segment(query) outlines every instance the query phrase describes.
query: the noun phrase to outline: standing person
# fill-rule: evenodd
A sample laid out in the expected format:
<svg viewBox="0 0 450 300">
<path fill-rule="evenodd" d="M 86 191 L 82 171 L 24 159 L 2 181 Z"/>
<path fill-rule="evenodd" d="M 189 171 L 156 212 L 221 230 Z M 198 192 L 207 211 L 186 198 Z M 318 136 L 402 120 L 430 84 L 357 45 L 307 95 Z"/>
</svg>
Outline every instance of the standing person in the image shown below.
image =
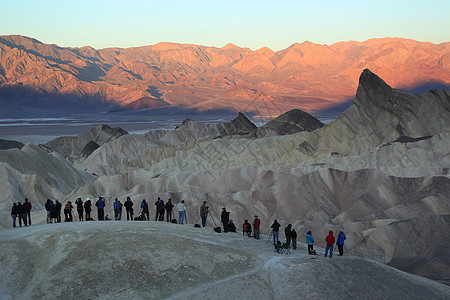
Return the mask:
<svg viewBox="0 0 450 300">
<path fill-rule="evenodd" d="M 127 220 L 133 220 L 133 203 L 130 197 L 127 197 L 127 199 L 124 204 L 125 208 L 126 208 L 127 216 Z"/>
<path fill-rule="evenodd" d="M 183 199 L 177 206 L 179 214 L 179 221 L 178 219 L 179 224 L 183 224 L 184 222 L 186 207 L 185 202 Z"/>
<path fill-rule="evenodd" d="M 72 213 L 72 209 L 74 208 L 71 202 L 72 201 L 68 201 L 65 206 L 64 209 L 65 222 L 72 222 L 73 220 Z"/>
<path fill-rule="evenodd" d="M 273 238 L 273 244 L 275 247 L 275 244 L 279 242 L 279 229 L 281 226 L 277 221 L 276 219 L 275 219 L 273 224 L 271 225 Z"/>
<path fill-rule="evenodd" d="M 314 254 L 313 251 L 314 238 L 313 237 L 311 231 L 308 231 L 306 235 L 306 242 L 308 246 L 308 254 L 312 255 Z"/>
<path fill-rule="evenodd" d="M 100 221 L 104 220 L 104 216 L 105 200 L 104 201 L 103 197 L 99 197 L 99 198 L 96 203 L 98 215 L 98 220 Z"/>
<path fill-rule="evenodd" d="M 253 222 L 254 234 L 254 238 L 256 239 L 260 239 L 260 220 L 256 214 Z"/>
<path fill-rule="evenodd" d="M 343 254 L 344 241 L 346 238 L 345 234 L 344 234 L 341 230 L 339 234 L 338 234 L 336 243 L 338 247 L 339 255 L 340 256 L 344 255 Z"/>
<path fill-rule="evenodd" d="M 87 221 L 91 219 L 91 215 L 90 214 L 92 209 L 92 205 L 91 201 L 89 197 L 87 197 L 85 202 L 84 204 L 84 208 L 86 216 L 85 220 Z"/>
<path fill-rule="evenodd" d="M 325 253 L 325 257 L 327 257 L 328 250 L 330 250 L 330 258 L 332 258 L 333 246 L 335 242 L 335 238 L 332 230 L 330 230 L 328 235 L 325 240 L 327 244 Z"/>
<path fill-rule="evenodd" d="M 169 198 L 165 205 L 166 217 L 166 221 L 169 222 L 171 221 L 172 217 L 172 210 L 174 206 L 172 203 L 172 202 L 171 198 Z"/>
<path fill-rule="evenodd" d="M 291 240 L 291 238 L 292 224 L 288 224 L 288 225 L 285 229 L 286 243 L 289 247 L 290 246 Z"/>
<path fill-rule="evenodd" d="M 25 198 L 24 200 L 25 202 L 23 203 L 24 209 L 25 207 L 26 218 L 28 218 L 28 225 L 31 225 L 31 212 L 32 206 L 30 202 L 29 203 L 28 198 Z"/>
<path fill-rule="evenodd" d="M 19 219 L 19 226 L 22 227 L 22 220 L 24 224 L 24 226 L 27 226 L 27 222 L 26 215 L 25 207 L 20 203 L 22 202 L 18 202 L 17 207 L 17 211 Z"/>
<path fill-rule="evenodd" d="M 11 209 L 11 216 L 13 220 L 13 228 L 14 228 L 18 227 L 16 225 L 16 219 L 18 214 L 17 209 L 17 203 L 13 203 L 13 205 Z"/>
<path fill-rule="evenodd" d="M 200 214 L 202 222 L 202 227 L 205 228 L 206 226 L 206 222 L 209 211 L 209 207 L 205 204 L 207 204 L 207 201 L 203 201 L 203 203 L 200 208 Z"/>
<path fill-rule="evenodd" d="M 295 230 L 295 227 L 293 227 L 291 233 L 291 238 L 292 246 L 293 250 L 296 250 L 297 242 L 296 243 L 297 235 L 297 234 Z"/>
<path fill-rule="evenodd" d="M 229 216 L 230 212 L 227 212 L 225 207 L 223 210 L 221 214 L 221 221 L 223 225 L 224 231 L 224 233 L 227 233 L 228 231 Z"/>
<path fill-rule="evenodd" d="M 243 235 L 247 234 L 248 237 L 251 237 L 252 228 L 250 224 L 246 218 L 245 220 L 242 227 L 243 229 Z"/>
<path fill-rule="evenodd" d="M 122 208 L 123 205 L 122 204 L 118 199 L 119 198 L 115 198 L 115 200 L 113 204 L 114 210 L 115 220 L 121 220 Z"/>
<path fill-rule="evenodd" d="M 141 203 L 142 214 L 145 216 L 146 216 L 146 220 L 150 221 L 149 216 L 149 209 L 148 204 L 144 198 Z"/>
<path fill-rule="evenodd" d="M 50 213 L 51 221 L 50 223 L 54 223 L 61 222 L 60 213 L 62 204 L 57 200 L 56 199 L 56 204 L 52 202 L 51 200 L 49 205 L 50 209 Z"/>
<path fill-rule="evenodd" d="M 47 223 L 51 223 L 51 218 L 50 209 L 50 205 L 49 207 L 51 200 L 49 199 L 48 198 L 45 204 L 45 208 L 47 212 L 47 216 L 46 221 Z"/>
<path fill-rule="evenodd" d="M 77 207 L 77 212 L 79 217 L 79 221 L 83 221 L 83 202 L 81 198 L 80 197 L 76 199 L 75 203 Z"/>
<path fill-rule="evenodd" d="M 158 202 L 162 199 L 159 197 L 158 197 L 156 202 L 154 203 L 155 207 L 155 221 L 157 221 L 159 217 L 159 213 L 158 206 L 160 202 Z"/>
<path fill-rule="evenodd" d="M 164 201 L 161 197 L 157 205 L 157 211 L 158 209 L 157 216 L 158 216 L 157 219 L 159 221 L 164 221 L 164 217 L 165 209 Z"/>
<path fill-rule="evenodd" d="M 56 218 L 56 222 L 60 223 L 61 221 L 61 213 L 62 205 L 57 198 L 56 203 L 55 205 L 54 203 L 55 214 L 54 212 L 55 217 L 53 218 Z M 53 205 L 53 202 L 52 203 Z"/>
</svg>

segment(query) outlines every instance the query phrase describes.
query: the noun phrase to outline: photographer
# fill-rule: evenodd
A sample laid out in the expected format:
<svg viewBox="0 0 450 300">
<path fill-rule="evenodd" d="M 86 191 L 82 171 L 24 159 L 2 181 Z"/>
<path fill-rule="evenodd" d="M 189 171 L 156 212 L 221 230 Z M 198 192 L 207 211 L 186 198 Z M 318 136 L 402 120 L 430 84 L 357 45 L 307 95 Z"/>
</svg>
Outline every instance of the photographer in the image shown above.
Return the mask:
<svg viewBox="0 0 450 300">
<path fill-rule="evenodd" d="M 206 222 L 209 211 L 209 207 L 205 205 L 208 202 L 204 201 L 200 208 L 200 214 L 202 222 L 202 226 L 203 228 L 206 227 Z"/>
</svg>

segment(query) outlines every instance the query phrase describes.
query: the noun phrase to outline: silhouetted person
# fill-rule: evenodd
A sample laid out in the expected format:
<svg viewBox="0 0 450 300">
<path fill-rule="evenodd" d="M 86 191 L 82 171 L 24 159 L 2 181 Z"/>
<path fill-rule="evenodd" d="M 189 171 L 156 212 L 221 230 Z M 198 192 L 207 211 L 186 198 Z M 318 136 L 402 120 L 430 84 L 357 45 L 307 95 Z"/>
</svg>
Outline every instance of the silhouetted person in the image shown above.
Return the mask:
<svg viewBox="0 0 450 300">
<path fill-rule="evenodd" d="M 62 205 L 57 198 L 56 203 L 55 205 L 54 203 L 55 210 L 55 214 L 54 212 L 55 217 L 53 218 L 57 219 L 54 221 L 60 223 L 61 221 L 61 213 Z M 53 205 L 53 202 L 52 203 Z"/>
<path fill-rule="evenodd" d="M 16 225 L 16 219 L 18 214 L 17 209 L 17 203 L 13 203 L 13 205 L 11 209 L 11 216 L 13 220 L 13 228 L 14 228 L 18 227 Z"/>
<path fill-rule="evenodd" d="M 276 219 L 275 219 L 273 224 L 271 225 L 273 238 L 273 244 L 275 247 L 275 244 L 279 242 L 279 229 L 281 226 L 277 221 Z"/>
<path fill-rule="evenodd" d="M 297 246 L 297 234 L 295 230 L 295 227 L 293 227 L 291 233 L 291 238 L 292 246 L 293 250 L 296 250 Z"/>
<path fill-rule="evenodd" d="M 77 208 L 77 212 L 79 217 L 79 221 L 83 221 L 83 202 L 81 198 L 77 198 L 75 202 Z"/>
<path fill-rule="evenodd" d="M 24 200 L 25 202 L 23 203 L 24 209 L 25 207 L 26 218 L 28 218 L 28 225 L 31 225 L 31 212 L 32 206 L 30 202 L 29 203 L 28 198 L 25 198 Z"/>
<path fill-rule="evenodd" d="M 126 208 L 127 216 L 127 220 L 133 220 L 133 203 L 130 197 L 127 197 L 127 199 L 124 204 L 125 208 Z"/>
<path fill-rule="evenodd" d="M 228 224 L 228 231 L 231 232 L 236 232 L 236 227 L 233 221 L 231 219 Z"/>
<path fill-rule="evenodd" d="M 227 212 L 225 207 L 223 210 L 221 214 L 221 221 L 223 225 L 224 231 L 226 234 L 228 231 L 228 225 L 230 218 L 229 220 L 229 216 L 230 212 Z"/>
<path fill-rule="evenodd" d="M 19 226 L 22 227 L 22 221 L 24 224 L 24 226 L 27 226 L 26 214 L 25 207 L 20 203 L 22 202 L 18 202 L 17 207 L 17 211 L 19 219 Z"/>
<path fill-rule="evenodd" d="M 51 200 L 49 199 L 48 198 L 45 204 L 45 207 L 47 214 L 46 222 L 49 223 L 51 223 L 51 217 L 50 208 L 50 204 Z"/>
<path fill-rule="evenodd" d="M 171 222 L 172 216 L 172 212 L 174 205 L 173 206 L 171 198 L 169 198 L 165 205 L 166 216 L 166 220 L 167 222 Z"/>
<path fill-rule="evenodd" d="M 85 220 L 87 221 L 91 219 L 92 203 L 89 197 L 88 197 L 84 203 L 84 209 L 86 216 Z"/>
<path fill-rule="evenodd" d="M 291 233 L 292 229 L 291 231 L 292 226 L 290 223 L 285 229 L 286 243 L 289 247 L 290 246 L 291 240 Z"/>
</svg>

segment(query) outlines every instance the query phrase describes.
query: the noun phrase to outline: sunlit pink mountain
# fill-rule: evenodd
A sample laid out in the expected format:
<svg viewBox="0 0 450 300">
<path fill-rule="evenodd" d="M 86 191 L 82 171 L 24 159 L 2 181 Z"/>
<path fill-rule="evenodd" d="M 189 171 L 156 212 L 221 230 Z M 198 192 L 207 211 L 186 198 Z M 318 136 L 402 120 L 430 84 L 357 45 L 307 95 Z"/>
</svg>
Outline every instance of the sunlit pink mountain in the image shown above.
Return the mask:
<svg viewBox="0 0 450 300">
<path fill-rule="evenodd" d="M 17 108 L 31 107 L 49 110 L 54 109 L 88 111 L 93 109 L 110 110 L 133 110 L 154 108 L 168 105 L 205 110 L 225 109 L 235 111 L 258 111 L 261 115 L 270 114 L 277 115 L 294 107 L 310 112 L 327 109 L 349 101 L 355 94 L 359 75 L 365 67 L 377 74 L 393 87 L 419 92 L 434 88 L 450 88 L 450 43 L 435 44 L 399 38 L 372 39 L 364 42 L 340 42 L 329 46 L 307 42 L 294 44 L 286 49 L 275 52 L 265 47 L 255 51 L 229 44 L 221 48 L 187 44 L 163 43 L 145 47 L 95 49 L 91 47 L 69 48 L 43 43 L 31 38 L 15 35 L 11 36 L 0 36 L 0 103 L 12 112 Z"/>
</svg>

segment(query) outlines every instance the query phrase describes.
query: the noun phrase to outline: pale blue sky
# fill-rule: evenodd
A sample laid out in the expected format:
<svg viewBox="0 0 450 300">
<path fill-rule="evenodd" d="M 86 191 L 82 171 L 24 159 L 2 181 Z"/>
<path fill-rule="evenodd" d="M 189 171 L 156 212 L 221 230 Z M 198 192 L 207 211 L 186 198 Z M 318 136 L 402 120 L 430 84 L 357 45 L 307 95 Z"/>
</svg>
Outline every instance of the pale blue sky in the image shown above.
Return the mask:
<svg viewBox="0 0 450 300">
<path fill-rule="evenodd" d="M 0 35 L 17 34 L 26 35 L 47 43 L 73 47 L 90 46 L 95 48 L 143 46 L 164 42 L 188 43 L 220 47 L 230 43 L 255 50 L 265 46 L 275 50 L 283 49 L 296 42 L 310 41 L 315 43 L 326 44 L 350 40 L 363 41 L 371 38 L 388 37 L 399 37 L 439 43 L 450 41 L 450 0 L 368 1 L 323 1 L 319 0 L 301 1 L 265 1 L 239 1 L 173 0 L 151 1 L 138 0 L 120 1 L 114 0 L 104 1 L 88 0 L 73 1 L 35 0 L 0 0 Z"/>
</svg>

